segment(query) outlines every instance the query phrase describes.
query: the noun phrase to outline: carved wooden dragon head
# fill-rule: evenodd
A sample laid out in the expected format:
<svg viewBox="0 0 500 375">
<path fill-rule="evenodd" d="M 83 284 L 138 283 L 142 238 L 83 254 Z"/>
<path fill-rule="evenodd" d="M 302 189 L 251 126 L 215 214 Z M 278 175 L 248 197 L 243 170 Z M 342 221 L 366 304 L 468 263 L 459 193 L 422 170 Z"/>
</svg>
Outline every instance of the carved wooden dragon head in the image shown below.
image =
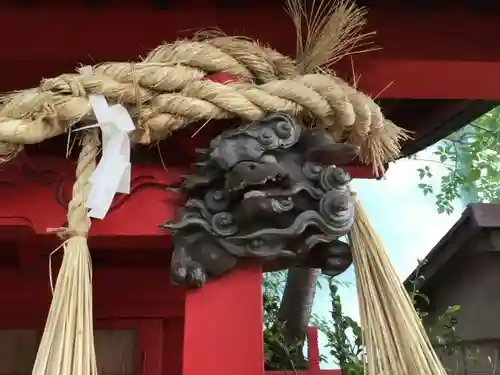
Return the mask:
<svg viewBox="0 0 500 375">
<path fill-rule="evenodd" d="M 353 159 L 358 151 L 355 146 L 336 142 L 322 129 L 306 129 L 290 116 L 276 113 L 264 119 L 224 132 L 211 141 L 210 148 L 197 150 L 198 161 L 194 167 L 194 174 L 186 175 L 178 187 L 186 194 L 188 199 L 180 211 L 177 221 L 164 224 L 172 233 L 174 246 L 171 265 L 172 280 L 176 283 L 197 287 L 202 286 L 208 277 L 222 276 L 247 260 L 260 260 L 265 270 L 285 269 L 294 266 L 321 268 L 326 273 L 336 275 L 348 268 L 352 261 L 348 245 L 337 240 L 349 232 L 354 220 L 354 209 L 349 188 L 350 176 L 339 166 Z"/>
</svg>

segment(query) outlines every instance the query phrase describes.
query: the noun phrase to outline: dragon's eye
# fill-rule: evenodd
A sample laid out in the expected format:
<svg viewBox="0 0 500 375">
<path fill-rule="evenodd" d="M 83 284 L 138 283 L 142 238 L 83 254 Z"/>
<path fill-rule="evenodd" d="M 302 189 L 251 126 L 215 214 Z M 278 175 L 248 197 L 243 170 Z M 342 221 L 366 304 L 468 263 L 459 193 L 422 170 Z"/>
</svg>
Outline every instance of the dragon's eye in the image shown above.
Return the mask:
<svg viewBox="0 0 500 375">
<path fill-rule="evenodd" d="M 292 127 L 289 123 L 285 122 L 280 122 L 276 125 L 275 130 L 276 135 L 281 139 L 284 139 L 289 138 L 292 134 Z"/>
</svg>

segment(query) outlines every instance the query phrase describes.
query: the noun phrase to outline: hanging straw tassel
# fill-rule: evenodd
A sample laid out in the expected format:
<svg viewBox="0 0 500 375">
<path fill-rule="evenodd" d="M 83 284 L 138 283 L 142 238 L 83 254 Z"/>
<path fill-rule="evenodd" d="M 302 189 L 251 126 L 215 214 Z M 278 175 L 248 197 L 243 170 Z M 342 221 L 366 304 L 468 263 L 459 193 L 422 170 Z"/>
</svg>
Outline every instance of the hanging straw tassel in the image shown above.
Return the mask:
<svg viewBox="0 0 500 375">
<path fill-rule="evenodd" d="M 93 131 L 85 133 L 83 140 L 76 171 L 76 181 L 73 187 L 73 195 L 68 207 L 67 221 L 69 226 L 61 231 L 59 235 L 67 240 L 61 245 L 64 250 L 62 265 L 59 271 L 50 309 L 32 373 L 32 375 L 96 375 L 97 371 L 93 333 L 91 269 L 91 262 L 89 250 L 87 244 L 87 235 L 91 224 L 85 204 L 90 188 L 89 180 L 95 167 L 99 144 L 98 134 Z"/>
<path fill-rule="evenodd" d="M 354 195 L 355 202 L 356 216 L 354 224 L 350 234 L 350 239 L 353 255 L 356 277 L 362 332 L 362 339 L 366 349 L 365 374 L 370 375 L 446 375 L 446 371 L 439 360 L 430 342 L 420 319 L 414 308 L 410 298 L 397 275 L 379 238 L 372 227 L 367 216 L 356 197 Z"/>
</svg>

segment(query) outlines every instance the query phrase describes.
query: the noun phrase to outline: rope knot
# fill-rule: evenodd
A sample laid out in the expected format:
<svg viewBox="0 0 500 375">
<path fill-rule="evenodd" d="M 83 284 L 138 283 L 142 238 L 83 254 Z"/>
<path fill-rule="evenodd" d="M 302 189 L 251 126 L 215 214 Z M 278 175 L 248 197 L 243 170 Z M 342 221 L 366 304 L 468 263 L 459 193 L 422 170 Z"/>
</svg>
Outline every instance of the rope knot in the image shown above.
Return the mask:
<svg viewBox="0 0 500 375">
<path fill-rule="evenodd" d="M 47 229 L 47 233 L 53 233 L 57 235 L 61 240 L 66 241 L 70 239 L 70 238 L 77 237 L 88 238 L 88 232 L 89 231 L 75 228 L 62 227 L 58 227 L 60 228 L 49 228 Z"/>
<path fill-rule="evenodd" d="M 58 92 L 64 94 L 68 94 L 77 97 L 84 97 L 87 95 L 87 91 L 84 85 L 84 81 L 83 81 L 85 77 L 73 74 L 65 74 L 55 78 L 45 79 L 41 81 L 40 87 L 41 91 Z"/>
</svg>

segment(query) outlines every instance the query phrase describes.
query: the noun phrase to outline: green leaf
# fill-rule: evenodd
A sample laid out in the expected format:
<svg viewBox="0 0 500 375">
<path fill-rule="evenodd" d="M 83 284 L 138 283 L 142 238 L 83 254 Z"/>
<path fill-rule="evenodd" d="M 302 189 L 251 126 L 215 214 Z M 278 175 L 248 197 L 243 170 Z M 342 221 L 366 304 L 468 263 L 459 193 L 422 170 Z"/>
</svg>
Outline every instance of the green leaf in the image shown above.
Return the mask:
<svg viewBox="0 0 500 375">
<path fill-rule="evenodd" d="M 419 297 L 423 299 L 427 304 L 430 304 L 430 300 L 429 297 L 423 294 L 419 294 Z"/>
<path fill-rule="evenodd" d="M 473 181 L 478 180 L 481 176 L 481 170 L 479 169 L 471 169 L 469 172 L 469 176 L 468 176 L 471 181 Z"/>
<path fill-rule="evenodd" d="M 461 307 L 458 305 L 452 305 L 451 307 L 450 305 L 446 311 L 448 313 L 455 313 L 459 311 L 460 311 Z"/>
<path fill-rule="evenodd" d="M 424 169 L 421 168 L 417 169 L 417 170 L 419 174 L 419 178 L 422 179 L 426 176 L 426 171 Z"/>
</svg>

